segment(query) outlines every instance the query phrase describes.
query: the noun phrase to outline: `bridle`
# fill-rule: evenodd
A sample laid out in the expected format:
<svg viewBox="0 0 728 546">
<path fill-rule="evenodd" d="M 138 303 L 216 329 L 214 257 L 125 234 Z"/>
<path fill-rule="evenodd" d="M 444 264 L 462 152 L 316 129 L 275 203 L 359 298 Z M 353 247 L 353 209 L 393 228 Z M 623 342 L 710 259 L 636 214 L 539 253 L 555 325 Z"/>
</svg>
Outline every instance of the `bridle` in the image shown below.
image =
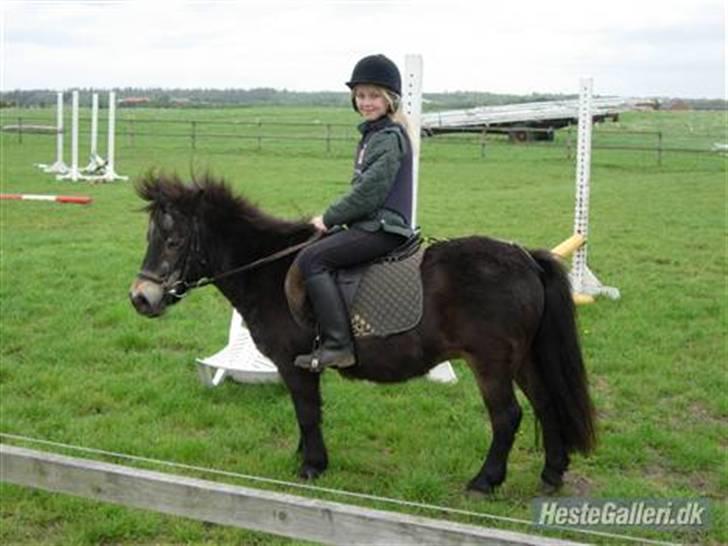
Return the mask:
<svg viewBox="0 0 728 546">
<path fill-rule="evenodd" d="M 183 298 L 190 286 L 184 279 L 188 276 L 192 261 L 193 255 L 199 264 L 203 266 L 207 263 L 201 248 L 198 221 L 193 216 L 192 225 L 192 233 L 185 250 L 182 267 L 179 270 L 179 279 L 170 283 L 170 278 L 174 273 L 174 271 L 165 277 L 160 276 L 145 269 L 140 270 L 137 276 L 138 278 L 151 281 L 159 285 L 163 288 L 165 293 L 178 299 Z"/>
<path fill-rule="evenodd" d="M 195 281 L 187 281 L 186 277 L 190 270 L 193 256 L 198 264 L 204 267 L 207 262 L 202 251 L 198 224 L 197 219 L 193 217 L 193 225 L 192 236 L 185 255 L 179 279 L 171 283 L 169 277 L 165 278 L 143 269 L 138 273 L 137 278 L 151 281 L 162 286 L 166 294 L 181 300 L 190 290 L 207 286 L 225 278 L 260 267 L 292 254 L 319 240 L 324 234 L 318 231 L 302 242 L 288 247 L 269 255 L 239 267 L 221 273 L 211 277 L 202 276 Z"/>
</svg>

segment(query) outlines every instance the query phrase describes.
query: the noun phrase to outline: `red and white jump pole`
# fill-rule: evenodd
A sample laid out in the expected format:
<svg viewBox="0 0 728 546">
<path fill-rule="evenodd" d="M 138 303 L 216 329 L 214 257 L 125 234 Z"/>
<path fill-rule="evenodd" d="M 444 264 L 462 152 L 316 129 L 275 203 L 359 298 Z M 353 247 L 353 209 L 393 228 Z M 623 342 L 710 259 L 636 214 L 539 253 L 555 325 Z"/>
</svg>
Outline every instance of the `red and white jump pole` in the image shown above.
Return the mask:
<svg viewBox="0 0 728 546">
<path fill-rule="evenodd" d="M 60 203 L 79 204 L 90 204 L 93 198 L 86 196 L 49 195 L 33 194 L 0 194 L 0 200 L 13 200 L 36 201 L 52 201 Z"/>
</svg>

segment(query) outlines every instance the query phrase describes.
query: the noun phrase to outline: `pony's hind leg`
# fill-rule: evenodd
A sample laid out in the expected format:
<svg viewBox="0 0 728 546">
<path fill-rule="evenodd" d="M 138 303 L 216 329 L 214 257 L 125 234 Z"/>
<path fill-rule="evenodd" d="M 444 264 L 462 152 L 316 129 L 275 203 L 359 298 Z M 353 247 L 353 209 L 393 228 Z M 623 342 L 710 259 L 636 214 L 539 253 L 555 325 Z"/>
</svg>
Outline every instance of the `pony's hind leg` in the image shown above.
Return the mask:
<svg viewBox="0 0 728 546">
<path fill-rule="evenodd" d="M 558 416 L 554 407 L 550 400 L 545 386 L 534 368 L 533 360 L 528 358 L 517 374 L 516 381 L 518 385 L 528 398 L 541 425 L 545 457 L 544 467 L 541 474 L 542 486 L 544 493 L 551 494 L 557 491 L 563 485 L 563 476 L 568 468 L 570 460 L 561 435 Z"/>
<path fill-rule="evenodd" d="M 496 487 L 503 483 L 506 477 L 508 457 L 521 421 L 522 411 L 515 396 L 512 370 L 506 350 L 501 357 L 495 357 L 491 349 L 487 359 L 470 355 L 468 362 L 475 375 L 491 421 L 492 439 L 486 458 L 479 472 L 468 484 L 468 489 L 488 494 L 493 492 Z"/>
</svg>

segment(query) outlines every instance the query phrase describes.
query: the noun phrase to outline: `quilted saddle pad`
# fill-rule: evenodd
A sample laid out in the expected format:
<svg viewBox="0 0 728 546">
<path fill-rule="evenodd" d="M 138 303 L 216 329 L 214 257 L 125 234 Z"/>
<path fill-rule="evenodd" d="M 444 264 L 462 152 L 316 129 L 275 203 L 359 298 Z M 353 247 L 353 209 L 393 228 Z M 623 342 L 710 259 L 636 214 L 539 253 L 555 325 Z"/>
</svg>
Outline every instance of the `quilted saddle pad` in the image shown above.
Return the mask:
<svg viewBox="0 0 728 546">
<path fill-rule="evenodd" d="M 398 260 L 384 260 L 361 269 L 341 271 L 338 280 L 348 308 L 354 337 L 361 338 L 372 336 L 387 336 L 407 331 L 418 325 L 422 317 L 423 295 L 420 267 L 424 254 L 424 249 L 420 247 L 417 251 L 406 258 Z"/>
</svg>

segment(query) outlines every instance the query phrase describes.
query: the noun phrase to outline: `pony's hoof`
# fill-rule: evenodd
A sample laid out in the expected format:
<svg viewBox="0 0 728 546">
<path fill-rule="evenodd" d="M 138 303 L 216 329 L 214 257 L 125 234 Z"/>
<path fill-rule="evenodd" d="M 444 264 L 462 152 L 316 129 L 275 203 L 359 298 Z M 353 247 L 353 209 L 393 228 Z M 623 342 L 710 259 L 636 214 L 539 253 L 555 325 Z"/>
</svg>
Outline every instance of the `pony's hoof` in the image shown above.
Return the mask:
<svg viewBox="0 0 728 546">
<path fill-rule="evenodd" d="M 311 465 L 302 465 L 299 471 L 299 477 L 303 479 L 308 481 L 313 480 L 319 477 L 324 471 L 315 467 Z"/>
<path fill-rule="evenodd" d="M 469 497 L 476 498 L 490 497 L 495 494 L 497 487 L 491 484 L 486 481 L 480 482 L 475 481 L 477 480 L 471 480 L 468 484 L 466 489 L 466 493 Z"/>
<path fill-rule="evenodd" d="M 554 495 L 560 490 L 563 484 L 563 472 L 559 471 L 555 471 L 545 467 L 541 474 L 541 492 L 545 495 Z"/>
<path fill-rule="evenodd" d="M 556 483 L 552 483 L 541 478 L 541 494 L 548 496 L 554 495 L 560 491 L 563 482 Z"/>
<path fill-rule="evenodd" d="M 562 484 L 555 484 L 542 480 L 541 483 L 541 494 L 546 496 L 550 496 L 554 495 L 560 491 Z"/>
</svg>

